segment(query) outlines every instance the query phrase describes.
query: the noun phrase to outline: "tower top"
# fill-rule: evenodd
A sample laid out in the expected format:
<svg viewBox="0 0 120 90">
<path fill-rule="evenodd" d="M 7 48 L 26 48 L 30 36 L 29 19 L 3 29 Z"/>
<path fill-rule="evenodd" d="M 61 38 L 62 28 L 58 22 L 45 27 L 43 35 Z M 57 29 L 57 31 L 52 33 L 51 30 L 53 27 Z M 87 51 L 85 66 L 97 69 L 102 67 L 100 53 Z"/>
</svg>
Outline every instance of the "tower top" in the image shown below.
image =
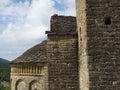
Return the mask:
<svg viewBox="0 0 120 90">
<path fill-rule="evenodd" d="M 70 16 L 61 16 L 63 15 L 59 16 L 56 14 L 54 14 L 51 18 L 51 30 L 46 32 L 48 34 L 70 34 L 71 32 L 71 34 L 76 32 L 76 17 Z"/>
</svg>

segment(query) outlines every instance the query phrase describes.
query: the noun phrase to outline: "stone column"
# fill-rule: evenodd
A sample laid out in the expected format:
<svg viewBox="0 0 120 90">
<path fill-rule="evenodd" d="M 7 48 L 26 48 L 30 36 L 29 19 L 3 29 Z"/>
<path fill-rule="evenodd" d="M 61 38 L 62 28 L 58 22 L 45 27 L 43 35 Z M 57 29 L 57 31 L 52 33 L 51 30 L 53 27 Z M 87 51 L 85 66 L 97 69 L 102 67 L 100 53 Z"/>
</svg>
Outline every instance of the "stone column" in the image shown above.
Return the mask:
<svg viewBox="0 0 120 90">
<path fill-rule="evenodd" d="M 35 73 L 35 66 L 33 66 L 33 73 Z"/>
<path fill-rule="evenodd" d="M 35 66 L 35 72 L 37 75 L 37 66 Z"/>
<path fill-rule="evenodd" d="M 37 74 L 39 74 L 39 66 L 37 66 Z"/>
<path fill-rule="evenodd" d="M 31 66 L 31 73 L 33 73 L 33 66 Z"/>
<path fill-rule="evenodd" d="M 23 72 L 23 65 L 22 67 L 22 74 Z"/>
<path fill-rule="evenodd" d="M 20 64 L 18 67 L 18 72 L 16 73 L 20 73 Z"/>
<path fill-rule="evenodd" d="M 28 66 L 28 73 L 30 73 L 30 66 Z"/>
<path fill-rule="evenodd" d="M 41 73 L 41 67 L 39 65 L 39 73 Z"/>
<path fill-rule="evenodd" d="M 27 66 L 27 74 L 29 71 L 29 66 Z"/>
</svg>

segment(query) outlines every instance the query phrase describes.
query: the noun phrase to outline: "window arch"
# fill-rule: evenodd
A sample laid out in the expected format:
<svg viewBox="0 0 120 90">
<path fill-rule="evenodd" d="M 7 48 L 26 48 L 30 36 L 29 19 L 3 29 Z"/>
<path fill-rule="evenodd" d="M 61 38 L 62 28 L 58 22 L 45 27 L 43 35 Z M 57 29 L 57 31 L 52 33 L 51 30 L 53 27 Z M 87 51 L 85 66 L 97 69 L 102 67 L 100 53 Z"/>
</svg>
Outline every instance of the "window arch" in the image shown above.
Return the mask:
<svg viewBox="0 0 120 90">
<path fill-rule="evenodd" d="M 19 79 L 16 83 L 16 89 L 14 90 L 26 90 L 25 86 L 26 88 L 26 86 L 25 82 L 21 79 Z"/>
<path fill-rule="evenodd" d="M 41 83 L 37 82 L 39 81 L 34 80 L 30 83 L 29 88 L 29 90 L 43 90 L 42 87 Z"/>
</svg>

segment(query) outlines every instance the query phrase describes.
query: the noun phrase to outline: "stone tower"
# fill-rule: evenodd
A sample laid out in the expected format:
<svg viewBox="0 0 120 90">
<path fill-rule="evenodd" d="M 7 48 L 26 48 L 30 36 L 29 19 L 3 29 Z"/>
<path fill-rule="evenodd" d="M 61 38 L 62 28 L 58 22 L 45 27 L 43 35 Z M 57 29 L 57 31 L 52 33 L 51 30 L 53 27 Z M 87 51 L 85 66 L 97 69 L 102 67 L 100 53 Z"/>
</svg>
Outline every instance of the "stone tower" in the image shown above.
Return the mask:
<svg viewBox="0 0 120 90">
<path fill-rule="evenodd" d="M 77 14 L 77 24 L 79 47 L 79 70 L 80 90 L 120 90 L 120 1 L 118 0 L 76 0 Z"/>
<path fill-rule="evenodd" d="M 78 39 L 77 41 L 76 23 L 76 19 L 77 18 L 69 16 L 71 17 L 60 16 L 54 15 L 51 19 L 51 31 L 45 32 L 48 34 L 47 45 L 47 59 L 49 63 L 48 67 L 48 77 L 49 89 L 47 90 L 77 90 L 79 89 L 78 82 L 79 84 L 78 75 L 78 62 L 77 43 Z"/>
</svg>

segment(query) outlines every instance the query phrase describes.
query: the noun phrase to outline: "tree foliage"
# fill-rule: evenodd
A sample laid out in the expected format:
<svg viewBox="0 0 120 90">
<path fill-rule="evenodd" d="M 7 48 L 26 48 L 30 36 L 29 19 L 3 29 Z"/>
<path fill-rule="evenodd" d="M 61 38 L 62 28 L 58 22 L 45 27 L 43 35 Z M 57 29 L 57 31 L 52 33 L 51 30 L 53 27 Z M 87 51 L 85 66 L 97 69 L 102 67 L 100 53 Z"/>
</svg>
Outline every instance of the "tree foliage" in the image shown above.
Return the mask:
<svg viewBox="0 0 120 90">
<path fill-rule="evenodd" d="M 3 62 L 3 60 L 0 59 L 0 80 L 3 81 L 10 81 L 10 66 L 9 62 L 5 62 L 7 61 Z"/>
</svg>

